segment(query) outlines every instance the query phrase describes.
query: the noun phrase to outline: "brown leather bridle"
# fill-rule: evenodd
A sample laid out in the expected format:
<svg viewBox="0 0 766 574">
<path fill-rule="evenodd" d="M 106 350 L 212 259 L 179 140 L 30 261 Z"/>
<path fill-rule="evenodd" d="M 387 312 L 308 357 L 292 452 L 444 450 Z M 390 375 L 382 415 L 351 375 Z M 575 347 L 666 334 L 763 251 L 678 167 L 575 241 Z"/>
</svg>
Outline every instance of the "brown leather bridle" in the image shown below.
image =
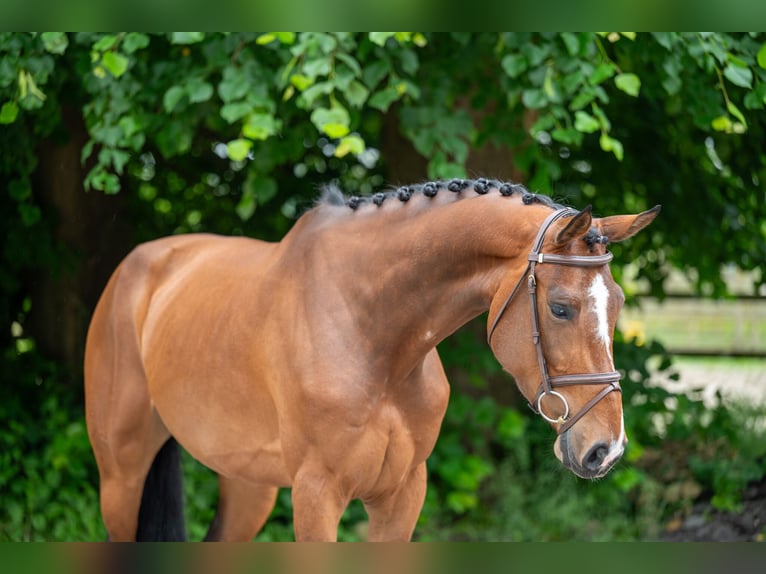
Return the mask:
<svg viewBox="0 0 766 574">
<path fill-rule="evenodd" d="M 598 267 L 608 264 L 613 258 L 611 251 L 601 255 L 565 255 L 545 254 L 541 252 L 546 232 L 553 223 L 560 218 L 575 215 L 577 211 L 568 208 L 564 208 L 553 212 L 545 219 L 538 232 L 528 257 L 528 266 L 513 289 L 500 308 L 489 329 L 487 340 L 489 344 L 499 321 L 515 296 L 526 276 L 532 311 L 532 336 L 536 351 L 542 379 L 535 401 L 530 403 L 532 410 L 543 417 L 548 422 L 561 425 L 557 429 L 558 434 L 563 434 L 612 391 L 621 391 L 619 383 L 621 376 L 617 371 L 599 373 L 573 374 L 550 377 L 541 341 L 536 289 L 535 268 L 537 264 L 550 263 L 578 267 Z M 607 385 L 590 400 L 573 416 L 569 417 L 569 405 L 565 396 L 553 389 L 572 385 Z M 562 402 L 565 411 L 563 415 L 555 419 L 546 415 L 542 408 L 541 402 L 544 396 L 554 396 Z"/>
</svg>

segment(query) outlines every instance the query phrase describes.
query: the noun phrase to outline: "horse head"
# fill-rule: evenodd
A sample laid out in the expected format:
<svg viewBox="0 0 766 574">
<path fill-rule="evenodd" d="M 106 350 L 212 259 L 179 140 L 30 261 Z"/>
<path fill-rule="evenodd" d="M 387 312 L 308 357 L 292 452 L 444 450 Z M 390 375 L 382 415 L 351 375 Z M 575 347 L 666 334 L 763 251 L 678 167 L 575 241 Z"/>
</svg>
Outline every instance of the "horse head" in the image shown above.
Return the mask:
<svg viewBox="0 0 766 574">
<path fill-rule="evenodd" d="M 565 466 L 582 478 L 597 478 L 605 475 L 622 455 L 627 439 L 624 426 L 619 378 L 613 362 L 613 335 L 618 315 L 624 302 L 624 294 L 612 277 L 608 265 L 612 255 L 606 249 L 606 244 L 626 240 L 651 223 L 659 211 L 659 206 L 639 214 L 594 218 L 589 207 L 579 212 L 565 208 L 549 213 L 542 223 L 536 220 L 529 223 L 537 228 L 537 235 L 527 258 L 525 271 L 520 275 L 518 267 L 508 271 L 490 306 L 489 342 L 497 358 L 514 379 L 533 410 L 541 415 L 559 433 L 553 448 L 555 455 Z"/>
</svg>

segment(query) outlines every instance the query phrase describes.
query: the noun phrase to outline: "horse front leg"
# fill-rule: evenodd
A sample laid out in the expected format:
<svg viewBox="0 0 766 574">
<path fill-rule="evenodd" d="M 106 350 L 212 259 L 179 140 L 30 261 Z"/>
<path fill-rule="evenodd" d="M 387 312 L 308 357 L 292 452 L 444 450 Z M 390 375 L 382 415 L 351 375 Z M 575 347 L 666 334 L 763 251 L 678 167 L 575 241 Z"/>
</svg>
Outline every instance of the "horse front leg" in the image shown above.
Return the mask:
<svg viewBox="0 0 766 574">
<path fill-rule="evenodd" d="M 219 474 L 219 500 L 216 514 L 205 538 L 206 541 L 250 541 L 257 535 L 267 520 L 275 504 L 278 491 L 277 487 L 254 484 L 238 479 L 225 477 Z"/>
<path fill-rule="evenodd" d="M 337 477 L 328 469 L 322 465 L 304 465 L 296 475 L 293 481 L 292 492 L 294 532 L 296 541 L 336 541 L 338 527 L 342 514 L 349 502 L 349 498 L 343 494 Z"/>
<path fill-rule="evenodd" d="M 425 461 L 412 470 L 405 480 L 395 492 L 388 496 L 364 501 L 369 520 L 368 541 L 409 541 L 412 536 L 424 502 L 427 488 L 427 475 Z"/>
</svg>

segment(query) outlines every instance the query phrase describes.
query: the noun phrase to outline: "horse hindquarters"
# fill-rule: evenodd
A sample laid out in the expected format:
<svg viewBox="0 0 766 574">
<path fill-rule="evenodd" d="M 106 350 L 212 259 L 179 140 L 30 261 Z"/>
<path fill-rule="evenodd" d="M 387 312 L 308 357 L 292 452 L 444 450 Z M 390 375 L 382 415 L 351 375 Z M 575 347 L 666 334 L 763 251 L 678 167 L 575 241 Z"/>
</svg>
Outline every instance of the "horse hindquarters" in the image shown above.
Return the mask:
<svg viewBox="0 0 766 574">
<path fill-rule="evenodd" d="M 150 530 L 161 539 L 178 539 L 178 514 L 170 519 L 154 517 L 149 508 L 152 504 L 149 491 L 144 497 L 144 487 L 149 470 L 154 466 L 155 472 L 149 486 L 155 486 L 156 478 L 173 480 L 174 500 L 180 500 L 180 483 L 170 475 L 164 478 L 155 476 L 175 467 L 173 445 L 161 449 L 170 436 L 152 405 L 140 353 L 138 329 L 135 321 L 147 298 L 145 284 L 136 272 L 134 263 L 129 256 L 111 278 L 95 310 L 88 333 L 85 356 L 85 390 L 86 422 L 100 477 L 100 499 L 102 516 L 110 541 L 133 541 L 140 531 L 146 536 L 149 531 L 145 527 L 139 528 L 139 509 L 145 499 L 142 519 L 157 518 L 162 525 L 170 528 L 170 532 L 161 532 L 154 528 Z"/>
</svg>

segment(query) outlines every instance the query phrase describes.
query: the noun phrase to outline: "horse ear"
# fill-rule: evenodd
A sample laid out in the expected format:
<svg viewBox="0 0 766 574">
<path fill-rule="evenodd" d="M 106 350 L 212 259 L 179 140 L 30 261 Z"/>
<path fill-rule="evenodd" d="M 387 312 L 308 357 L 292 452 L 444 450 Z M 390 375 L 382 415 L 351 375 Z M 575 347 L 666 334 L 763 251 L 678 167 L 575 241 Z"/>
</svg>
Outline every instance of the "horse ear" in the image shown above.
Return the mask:
<svg viewBox="0 0 766 574">
<path fill-rule="evenodd" d="M 660 211 L 661 207 L 659 204 L 654 207 L 637 215 L 610 216 L 597 220 L 602 234 L 608 238 L 610 242 L 619 242 L 631 237 L 643 229 L 653 221 Z"/>
<path fill-rule="evenodd" d="M 557 246 L 565 245 L 574 239 L 585 236 L 591 227 L 592 219 L 592 206 L 589 205 L 572 217 L 566 227 L 557 234 L 554 244 Z"/>
</svg>

